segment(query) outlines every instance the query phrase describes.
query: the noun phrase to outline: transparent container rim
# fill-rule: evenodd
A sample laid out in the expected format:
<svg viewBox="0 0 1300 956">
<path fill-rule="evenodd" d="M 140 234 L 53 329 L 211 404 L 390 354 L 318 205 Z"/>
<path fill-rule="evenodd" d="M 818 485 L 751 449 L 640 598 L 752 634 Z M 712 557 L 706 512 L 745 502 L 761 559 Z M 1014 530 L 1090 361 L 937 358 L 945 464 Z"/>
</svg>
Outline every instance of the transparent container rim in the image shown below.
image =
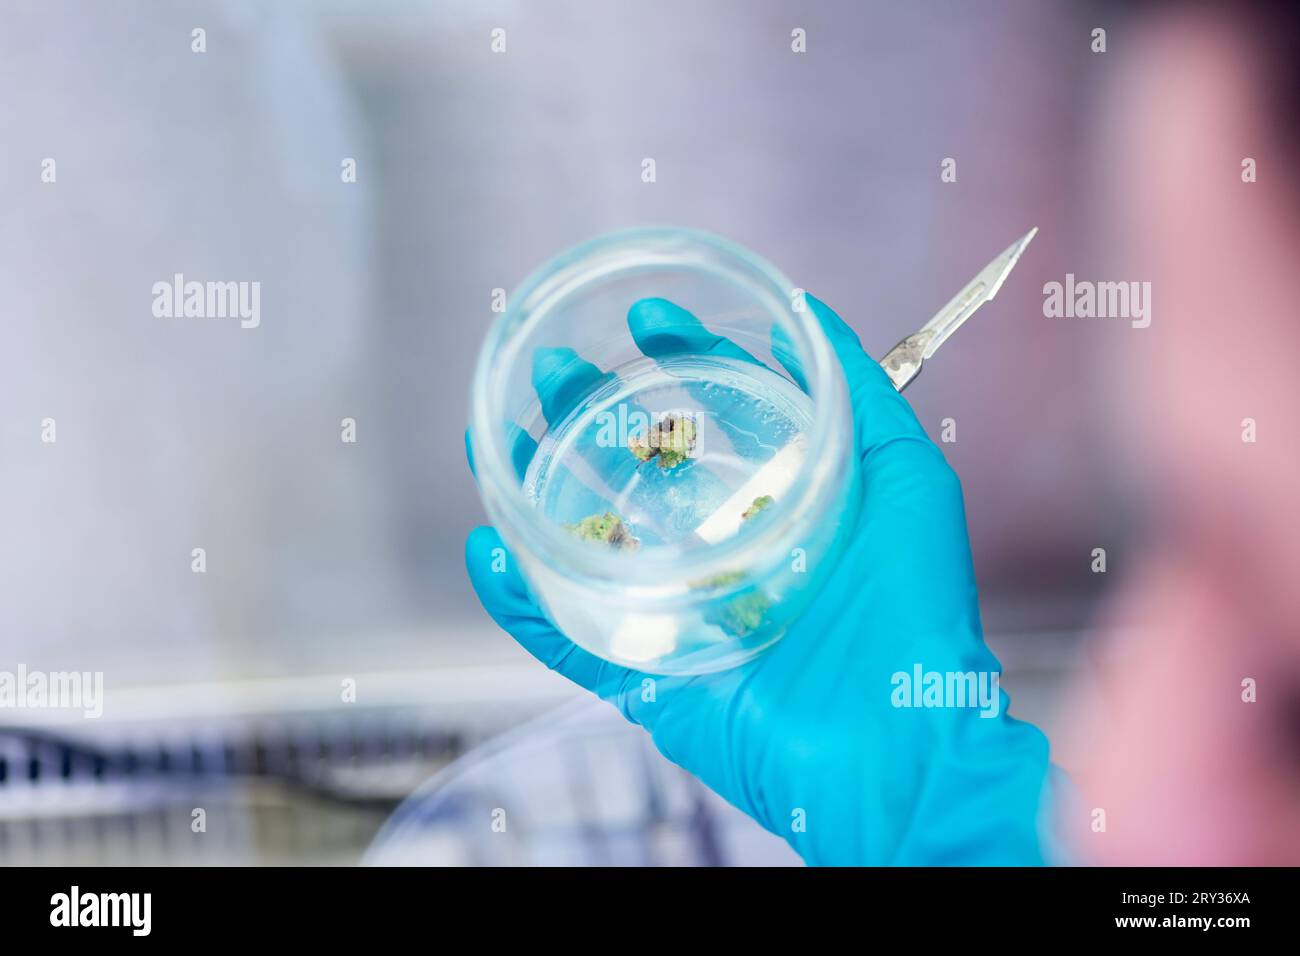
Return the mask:
<svg viewBox="0 0 1300 956">
<path fill-rule="evenodd" d="M 810 309 L 796 313 L 791 302 L 794 285 L 770 263 L 727 239 L 697 229 L 657 226 L 614 231 L 576 245 L 536 269 L 509 298 L 506 311 L 492 324 L 477 360 L 471 395 L 471 430 L 476 476 L 491 519 L 497 523 L 508 545 L 514 543 L 512 530 L 525 538 L 524 544 L 548 564 L 633 589 L 642 584 L 647 595 L 663 591 L 666 585 L 706 578 L 747 564 L 802 525 L 814 512 L 822 492 L 834 483 L 849 432 L 847 386 L 838 360 Z M 774 503 L 762 525 L 692 554 L 648 549 L 630 553 L 597 548 L 551 521 L 540 520 L 514 469 L 506 438 L 506 417 L 493 406 L 499 367 L 510 367 L 523 343 L 550 311 L 535 305 L 549 303 L 599 276 L 656 264 L 707 265 L 703 252 L 733 260 L 740 274 L 767 287 L 766 291 L 782 306 L 772 310 L 801 357 L 818 408 L 792 498 Z M 583 265 L 585 261 L 606 254 L 596 272 Z M 657 245 L 674 251 L 660 259 L 648 253 Z"/>
</svg>

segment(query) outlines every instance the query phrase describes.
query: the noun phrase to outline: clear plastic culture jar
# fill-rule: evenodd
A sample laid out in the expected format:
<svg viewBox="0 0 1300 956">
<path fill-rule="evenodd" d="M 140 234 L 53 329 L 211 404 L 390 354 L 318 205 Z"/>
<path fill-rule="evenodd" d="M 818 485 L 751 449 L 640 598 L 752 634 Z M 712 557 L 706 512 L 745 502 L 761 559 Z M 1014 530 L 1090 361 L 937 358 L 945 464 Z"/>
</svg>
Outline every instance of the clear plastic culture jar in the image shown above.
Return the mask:
<svg viewBox="0 0 1300 956">
<path fill-rule="evenodd" d="M 476 474 L 484 504 L 548 619 L 571 640 L 604 659 L 656 674 L 695 674 L 738 665 L 777 641 L 813 597 L 853 519 L 852 417 L 843 372 L 802 294 L 770 264 L 733 243 L 705 233 L 672 227 L 620 232 L 582 244 L 544 265 L 512 295 L 479 354 L 471 399 L 471 438 Z"/>
</svg>

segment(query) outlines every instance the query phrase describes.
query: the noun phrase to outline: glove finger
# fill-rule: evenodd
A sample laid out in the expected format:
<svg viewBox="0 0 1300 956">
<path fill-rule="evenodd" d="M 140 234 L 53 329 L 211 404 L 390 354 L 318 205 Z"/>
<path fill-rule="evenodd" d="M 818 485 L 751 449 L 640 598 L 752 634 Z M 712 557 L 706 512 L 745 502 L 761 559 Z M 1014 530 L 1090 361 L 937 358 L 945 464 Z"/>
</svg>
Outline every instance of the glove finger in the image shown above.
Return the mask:
<svg viewBox="0 0 1300 956">
<path fill-rule="evenodd" d="M 627 317 L 629 328 L 638 347 L 646 356 L 657 359 L 680 354 L 708 355 L 761 364 L 757 358 L 730 340 L 707 329 L 695 315 L 672 302 L 662 298 L 646 298 L 638 301 L 631 306 Z"/>
<path fill-rule="evenodd" d="M 511 460 L 518 477 L 522 480 L 533 457 L 537 450 L 537 442 L 520 426 L 512 424 L 508 426 L 509 435 L 508 439 L 511 445 Z M 466 459 L 472 475 L 477 481 L 477 474 L 471 430 L 467 428 L 464 433 Z"/>
<path fill-rule="evenodd" d="M 588 690 L 596 690 L 603 661 L 574 644 L 553 627 L 538 605 L 519 571 L 515 557 L 509 553 L 496 529 L 489 526 L 479 526 L 471 531 L 465 545 L 466 568 L 472 585 L 484 608 L 496 623 L 543 664 Z"/>
<path fill-rule="evenodd" d="M 859 453 L 864 459 L 897 439 L 918 439 L 928 444 L 929 439 L 908 402 L 895 387 L 884 371 L 863 349 L 856 333 L 829 307 L 809 294 L 806 300 L 843 367 L 849 388 Z"/>
<path fill-rule="evenodd" d="M 472 530 L 465 545 L 467 571 L 475 591 L 488 614 L 527 651 L 549 668 L 617 707 L 628 720 L 653 730 L 655 720 L 666 704 L 664 696 L 690 683 L 689 679 L 655 677 L 604 660 L 573 643 L 551 624 L 535 600 L 498 532 L 490 526 L 480 526 Z"/>
<path fill-rule="evenodd" d="M 809 294 L 805 298 L 844 369 L 850 390 L 857 448 L 862 464 L 864 513 L 856 547 L 882 550 L 872 561 L 909 562 L 916 569 L 909 579 L 921 604 L 930 581 L 940 579 L 947 566 L 948 580 L 967 582 L 974 587 L 968 548 L 947 547 L 948 542 L 966 540 L 965 517 L 960 482 L 938 447 L 929 439 L 907 400 L 900 394 L 882 368 L 863 350 L 856 334 L 833 310 Z M 906 541 L 898 539 L 899 528 L 906 529 Z"/>
<path fill-rule="evenodd" d="M 532 383 L 541 404 L 543 414 L 550 427 L 555 427 L 576 408 L 581 401 L 593 391 L 614 378 L 613 373 L 601 371 L 596 365 L 583 359 L 573 349 L 565 347 L 538 348 L 533 354 L 531 375 Z"/>
</svg>

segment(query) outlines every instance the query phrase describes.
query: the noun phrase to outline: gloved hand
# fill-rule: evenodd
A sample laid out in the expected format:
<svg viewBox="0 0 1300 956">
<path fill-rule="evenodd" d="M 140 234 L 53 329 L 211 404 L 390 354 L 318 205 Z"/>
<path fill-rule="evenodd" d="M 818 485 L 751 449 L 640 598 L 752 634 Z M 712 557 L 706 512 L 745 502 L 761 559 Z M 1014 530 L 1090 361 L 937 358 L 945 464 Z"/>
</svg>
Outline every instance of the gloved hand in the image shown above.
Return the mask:
<svg viewBox="0 0 1300 956">
<path fill-rule="evenodd" d="M 551 627 L 510 559 L 507 573 L 491 572 L 493 550 L 505 546 L 493 528 L 477 527 L 466 542 L 467 569 L 480 600 L 493 619 L 544 664 L 610 702 L 649 732 L 660 751 L 791 845 L 810 864 L 1026 864 L 1043 862 L 1038 823 L 1049 770 L 1048 743 L 1039 729 L 1007 717 L 1008 696 L 992 684 L 995 716 L 981 716 L 980 706 L 895 706 L 925 701 L 922 688 L 904 687 L 898 674 L 970 674 L 987 681 L 1000 667 L 983 641 L 959 480 L 880 367 L 863 351 L 854 332 L 822 302 L 807 300 L 844 368 L 851 395 L 862 501 L 856 529 L 823 589 L 782 640 L 755 659 L 730 671 L 691 677 L 655 677 L 655 694 L 643 694 L 645 675 L 594 657 Z M 629 317 L 636 340 L 649 355 L 676 350 L 739 351 L 676 307 L 636 310 Z M 548 377 L 542 406 L 575 385 L 571 376 Z"/>
</svg>

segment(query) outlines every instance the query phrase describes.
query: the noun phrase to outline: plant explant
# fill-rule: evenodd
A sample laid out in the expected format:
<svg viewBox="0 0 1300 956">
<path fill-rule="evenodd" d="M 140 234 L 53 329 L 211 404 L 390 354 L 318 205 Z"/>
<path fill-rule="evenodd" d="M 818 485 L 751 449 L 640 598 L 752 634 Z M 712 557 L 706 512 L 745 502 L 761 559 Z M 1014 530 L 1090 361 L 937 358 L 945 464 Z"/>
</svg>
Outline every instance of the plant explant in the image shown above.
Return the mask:
<svg viewBox="0 0 1300 956">
<path fill-rule="evenodd" d="M 771 601 L 762 591 L 756 590 L 741 595 L 728 602 L 721 610 L 719 625 L 727 633 L 737 637 L 743 637 L 760 627 L 764 620 L 767 612 L 771 607 Z"/>
<path fill-rule="evenodd" d="M 566 525 L 566 529 L 585 540 L 606 544 L 618 550 L 636 551 L 640 546 L 640 542 L 629 530 L 621 518 L 613 512 L 589 515 L 574 524 Z"/>
<path fill-rule="evenodd" d="M 628 439 L 629 450 L 642 463 L 657 457 L 659 466 L 665 470 L 674 468 L 689 458 L 695 447 L 698 434 L 697 423 L 691 415 L 667 413 L 657 423 L 649 428 L 645 436 L 634 436 Z"/>
</svg>

